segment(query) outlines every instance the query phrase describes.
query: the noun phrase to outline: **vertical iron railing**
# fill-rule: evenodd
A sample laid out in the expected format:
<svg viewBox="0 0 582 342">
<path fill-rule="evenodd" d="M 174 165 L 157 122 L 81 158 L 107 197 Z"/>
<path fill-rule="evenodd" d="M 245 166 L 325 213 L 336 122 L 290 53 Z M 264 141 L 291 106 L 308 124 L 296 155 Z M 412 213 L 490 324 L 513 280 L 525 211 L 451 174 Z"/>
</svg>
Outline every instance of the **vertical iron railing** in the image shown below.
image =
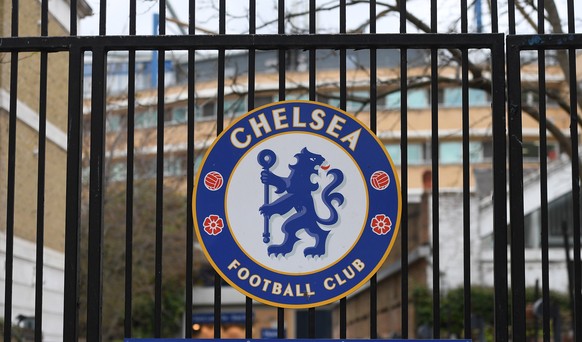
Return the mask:
<svg viewBox="0 0 582 342">
<path fill-rule="evenodd" d="M 16 161 L 16 138 L 17 104 L 18 84 L 17 80 L 18 70 L 18 51 L 13 51 L 10 55 L 10 92 L 8 140 L 8 155 L 6 217 L 5 277 L 4 324 L 4 336 L 5 340 L 11 339 L 13 282 L 14 252 L 14 245 L 15 183 Z M 18 1 L 14 0 L 12 3 L 12 14 L 11 37 L 18 37 Z"/>
<path fill-rule="evenodd" d="M 520 69 L 522 65 L 521 53 L 529 50 L 538 51 L 538 83 L 540 99 L 536 109 L 539 112 L 540 142 L 540 151 L 547 153 L 547 136 L 545 132 L 551 122 L 546 115 L 546 82 L 545 55 L 547 51 L 567 52 L 568 59 L 567 82 L 569 97 L 567 105 L 570 112 L 570 125 L 569 148 L 571 148 L 571 180 L 573 237 L 574 245 L 573 251 L 574 257 L 573 266 L 574 278 L 572 311 L 573 315 L 574 341 L 582 339 L 579 329 L 581 316 L 581 293 L 579 276 L 582 265 L 580 258 L 580 207 L 578 133 L 578 110 L 575 53 L 570 52 L 582 47 L 582 38 L 578 35 L 514 35 L 507 38 L 509 130 L 510 128 L 510 197 L 511 203 L 510 220 L 511 224 L 512 288 L 512 297 L 513 315 L 525 309 L 516 307 L 525 301 L 525 285 L 523 279 L 525 275 L 524 244 L 524 206 L 523 165 L 524 161 L 521 145 L 523 141 L 521 123 L 525 111 L 532 111 L 524 108 L 522 96 L 523 89 Z M 549 340 L 551 335 L 550 324 L 552 305 L 549 288 L 554 280 L 549 278 L 548 259 L 549 248 L 548 239 L 548 175 L 546 158 L 547 154 L 540 153 L 540 188 L 542 277 L 543 322 L 543 340 Z M 514 317 L 513 335 L 526 337 L 525 318 Z"/>
<path fill-rule="evenodd" d="M 126 214 L 125 221 L 126 225 L 125 240 L 125 271 L 124 280 L 125 284 L 124 309 L 124 337 L 132 337 L 132 318 L 133 276 L 133 257 L 134 209 L 134 158 L 135 136 L 135 112 L 136 104 L 135 95 L 136 81 L 135 77 L 136 67 L 136 52 L 133 48 L 128 51 L 128 72 L 127 95 L 127 131 L 126 152 L 127 156 L 126 165 Z M 129 36 L 135 36 L 136 32 L 136 0 L 131 0 L 129 4 L 130 21 L 129 24 Z"/>
<path fill-rule="evenodd" d="M 317 49 L 311 48 L 309 52 L 309 100 L 313 101 L 317 101 L 317 76 L 316 72 L 317 68 L 316 61 L 317 53 Z M 316 330 L 316 315 L 315 308 L 308 308 L 308 315 L 307 334 L 308 338 L 315 338 Z M 309 34 L 316 34 L 316 0 L 309 0 Z"/>
<path fill-rule="evenodd" d="M 285 50 L 279 50 L 279 86 L 278 97 L 279 101 L 283 101 L 286 99 L 286 95 L 285 91 L 286 87 L 286 61 Z M 278 34 L 285 34 L 285 0 L 278 0 L 277 23 L 278 21 L 277 30 Z M 285 338 L 285 312 L 284 308 L 277 308 L 277 338 Z"/>
<path fill-rule="evenodd" d="M 187 193 L 192 193 L 194 188 L 195 139 L 194 133 L 195 125 L 195 49 L 188 49 L 188 73 L 187 92 L 188 96 L 187 105 L 187 135 L 188 139 L 187 146 Z M 185 314 L 184 329 L 184 337 L 188 338 L 192 336 L 192 319 L 193 297 L 193 284 L 194 224 L 192 215 L 190 215 L 190 208 L 192 208 L 193 201 L 191 196 L 187 196 L 186 217 L 186 254 L 185 303 L 184 310 Z M 196 12 L 194 6 L 189 6 L 189 29 L 188 34 L 195 35 L 195 27 Z"/>
<path fill-rule="evenodd" d="M 35 296 L 35 341 L 40 342 L 42 339 L 42 325 L 43 319 L 42 315 L 43 305 L 44 254 L 45 208 L 45 182 L 46 160 L 46 131 L 47 109 L 47 94 L 48 52 L 41 51 L 39 93 L 39 126 L 38 149 L 37 192 L 37 216 L 36 249 L 36 272 L 35 279 L 42 281 L 36 281 Z M 48 36 L 48 2 L 44 0 L 41 5 L 41 36 Z"/>
<path fill-rule="evenodd" d="M 103 244 L 105 183 L 104 170 L 106 149 L 105 140 L 106 127 L 105 123 L 106 85 L 106 67 L 107 53 L 102 47 L 92 50 L 92 83 L 91 128 L 90 178 L 89 201 L 89 217 L 87 275 L 87 341 L 101 341 L 102 327 L 102 311 L 89 308 L 102 308 L 103 296 Z"/>
<path fill-rule="evenodd" d="M 371 48 L 369 52 L 370 56 L 370 65 L 369 69 L 370 75 L 369 100 L 370 106 L 369 110 L 370 116 L 370 129 L 375 135 L 377 132 L 377 124 L 378 120 L 377 109 L 377 48 Z M 377 276 L 375 273 L 370 279 L 370 290 L 370 308 L 369 312 L 370 322 L 370 339 L 378 339 L 378 322 L 377 318 L 378 308 L 377 302 L 378 294 L 378 281 Z M 375 34 L 377 30 L 376 19 L 376 0 L 371 0 L 369 9 L 370 31 L 371 34 Z"/>
<path fill-rule="evenodd" d="M 339 78 L 340 104 L 339 108 L 345 110 L 347 109 L 347 85 L 346 74 L 347 72 L 346 49 L 340 49 L 340 55 Z M 345 298 L 340 299 L 339 308 L 339 337 L 343 339 L 347 338 L 347 299 Z M 340 1 L 339 24 L 339 33 L 346 33 L 346 4 L 345 0 Z M 370 12 L 374 7 L 376 2 L 372 1 L 370 3 Z"/>
<path fill-rule="evenodd" d="M 83 82 L 82 73 L 83 67 L 82 63 L 83 51 L 78 47 L 69 50 L 69 71 L 67 125 L 67 161 L 66 200 L 67 204 L 65 224 L 65 235 L 64 250 L 65 254 L 64 277 L 64 292 L 68 295 L 64 297 L 63 330 L 63 336 L 65 340 L 77 341 L 79 334 L 79 294 L 80 230 L 81 198 L 83 118 L 78 114 L 83 112 L 82 97 L 83 93 L 82 86 Z M 71 0 L 70 15 L 70 36 L 77 36 L 77 0 Z"/>
<path fill-rule="evenodd" d="M 81 206 L 82 148 L 83 118 L 78 114 L 82 112 L 82 89 L 79 85 L 83 85 L 82 74 L 83 68 L 82 64 L 83 54 L 78 46 L 69 52 L 69 69 L 68 110 L 67 153 L 67 166 L 66 199 L 67 203 L 65 229 L 65 242 L 64 291 L 67 295 L 64 299 L 63 336 L 65 340 L 77 341 L 79 335 L 79 287 Z"/>
<path fill-rule="evenodd" d="M 224 129 L 224 96 L 225 74 L 225 49 L 218 49 L 218 63 L 217 86 L 216 119 L 216 135 L 218 136 Z M 221 306 L 222 290 L 222 280 L 219 274 L 215 271 L 214 276 L 214 322 L 213 326 L 214 332 L 214 338 L 221 338 L 222 318 L 222 310 Z M 226 35 L 226 0 L 219 0 L 218 15 L 219 24 L 218 35 Z"/>
<path fill-rule="evenodd" d="M 408 254 L 409 244 L 408 234 L 409 224 L 408 215 L 409 211 L 408 206 L 408 51 L 405 47 L 400 50 L 400 92 L 401 122 L 400 131 L 401 137 L 400 141 L 401 157 L 401 168 L 400 177 L 401 185 L 402 207 L 401 209 L 404 214 L 402 217 L 400 234 L 401 244 L 401 301 L 402 305 L 401 312 L 401 334 L 403 338 L 408 338 L 409 324 L 408 325 L 409 309 L 409 294 L 408 267 L 409 263 Z M 400 25 L 399 29 L 401 34 L 405 34 L 407 31 L 406 27 L 407 23 L 406 16 L 407 13 L 406 2 L 402 2 L 399 15 L 399 21 Z"/>
<path fill-rule="evenodd" d="M 156 217 L 155 260 L 155 299 L 154 322 L 154 337 L 158 338 L 162 337 L 162 290 L 163 268 L 163 245 L 164 223 L 164 173 L 165 129 L 165 73 L 166 49 L 158 49 L 157 54 L 158 60 L 152 62 L 157 64 L 157 115 L 156 136 L 157 140 L 156 155 Z M 163 37 L 166 33 L 166 0 L 159 0 L 159 16 L 158 35 Z"/>
<path fill-rule="evenodd" d="M 493 139 L 493 189 L 492 198 L 494 205 L 493 212 L 494 284 L 494 309 L 495 341 L 508 341 L 508 328 L 509 323 L 507 302 L 508 304 L 507 233 L 507 210 L 504 204 L 507 199 L 506 158 L 506 143 L 505 139 Z M 506 135 L 505 107 L 505 79 L 503 73 L 505 68 L 504 57 L 504 46 L 497 46 L 491 53 L 493 75 L 491 84 L 492 98 L 492 129 L 493 137 Z"/>
<path fill-rule="evenodd" d="M 543 300 L 542 318 L 543 338 L 544 342 L 550 342 L 550 321 L 549 280 L 549 240 L 548 213 L 547 159 L 546 108 L 546 80 L 545 76 L 546 62 L 544 49 L 540 49 L 537 54 L 538 64 L 539 120 L 540 160 L 540 209 L 541 231 L 542 282 L 542 297 L 546 300 Z M 543 9 L 538 12 L 538 34 L 545 34 L 544 0 L 538 0 L 538 8 Z"/>
<path fill-rule="evenodd" d="M 463 191 L 463 249 L 464 253 L 463 266 L 463 288 L 464 292 L 463 299 L 463 315 L 464 337 L 468 339 L 472 339 L 471 308 L 471 245 L 471 224 L 470 219 L 471 215 L 470 198 L 470 193 L 467 191 Z M 469 62 L 469 53 L 468 49 L 461 49 L 461 71 L 462 69 L 461 81 L 462 97 L 461 101 L 462 105 L 462 134 L 463 158 L 462 162 L 463 176 L 463 189 L 470 189 L 470 150 L 469 146 L 470 136 L 469 93 L 469 70 L 468 66 Z M 468 33 L 468 13 L 467 0 L 461 1 L 461 33 Z"/>
<path fill-rule="evenodd" d="M 254 103 L 255 83 L 255 75 L 256 53 L 255 49 L 249 49 L 248 54 L 248 68 L 247 97 L 247 110 L 249 111 L 255 107 Z M 253 338 L 253 331 L 252 327 L 253 323 L 253 299 L 247 296 L 245 299 L 245 338 Z M 249 0 L 249 34 L 256 34 L 256 0 Z"/>
</svg>

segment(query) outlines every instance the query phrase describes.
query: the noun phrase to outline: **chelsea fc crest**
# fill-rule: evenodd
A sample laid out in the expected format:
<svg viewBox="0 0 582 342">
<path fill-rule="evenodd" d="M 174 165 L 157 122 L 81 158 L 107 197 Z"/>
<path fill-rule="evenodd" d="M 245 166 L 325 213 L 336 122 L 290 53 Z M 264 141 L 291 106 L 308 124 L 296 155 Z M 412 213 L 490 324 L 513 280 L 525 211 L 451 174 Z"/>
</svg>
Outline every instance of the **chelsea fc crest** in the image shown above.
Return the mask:
<svg viewBox="0 0 582 342">
<path fill-rule="evenodd" d="M 401 203 L 399 183 L 394 165 L 380 140 L 358 120 L 341 110 L 324 104 L 308 101 L 283 101 L 260 107 L 241 117 L 222 133 L 208 150 L 197 174 L 193 196 L 193 211 L 196 234 L 206 257 L 218 273 L 231 285 L 249 297 L 269 305 L 291 308 L 304 308 L 324 305 L 350 294 L 371 278 L 387 257 L 395 241 L 401 217 Z"/>
</svg>

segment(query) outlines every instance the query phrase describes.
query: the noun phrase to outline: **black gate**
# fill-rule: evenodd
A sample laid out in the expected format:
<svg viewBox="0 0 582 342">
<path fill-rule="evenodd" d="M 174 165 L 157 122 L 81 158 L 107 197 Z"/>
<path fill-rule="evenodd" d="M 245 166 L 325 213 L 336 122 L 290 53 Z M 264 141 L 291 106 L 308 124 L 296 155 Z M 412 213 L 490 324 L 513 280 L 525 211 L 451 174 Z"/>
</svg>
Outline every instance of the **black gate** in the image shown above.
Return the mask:
<svg viewBox="0 0 582 342">
<path fill-rule="evenodd" d="M 582 341 L 579 159 L 577 50 L 582 40 L 575 32 L 574 0 L 562 8 L 553 1 L 515 2 L 504 4 L 462 1 L 440 11 L 436 0 L 430 0 L 430 11 L 424 14 L 415 2 L 337 1 L 323 3 L 311 0 L 305 10 L 287 7 L 284 0 L 275 2 L 275 17 L 257 25 L 257 2 L 248 1 L 248 34 L 227 32 L 229 4 L 224 0 L 216 2 L 217 33 L 198 34 L 196 2 L 190 3 L 187 30 L 183 35 L 165 35 L 168 22 L 177 22 L 166 17 L 167 0 L 159 0 L 159 35 L 136 35 L 137 0 L 129 1 L 129 35 L 107 35 L 106 0 L 99 1 L 99 36 L 78 36 L 77 19 L 87 9 L 85 1 L 71 0 L 67 37 L 63 22 L 49 37 L 49 25 L 58 20 L 46 1 L 15 1 L 0 4 L 4 27 L 0 37 L 0 176 L 5 204 L 4 341 L 29 335 L 40 342 L 47 327 L 48 292 L 62 293 L 61 329 L 64 341 L 113 339 L 149 335 L 154 337 L 193 336 L 206 326 L 220 339 L 231 325 L 240 325 L 245 338 L 259 337 L 257 307 L 250 298 L 235 305 L 224 294 L 228 289 L 217 274 L 208 271 L 194 240 L 191 197 L 197 160 L 208 145 L 210 131 L 218 135 L 236 114 L 269 102 L 301 97 L 329 103 L 357 114 L 385 143 L 399 167 L 403 202 L 399 246 L 365 289 L 326 307 L 293 313 L 277 307 L 271 333 L 278 338 L 291 337 L 379 338 L 460 337 L 477 340 L 522 341 L 538 336 L 538 316 L 544 341 L 571 333 L 574 341 Z M 26 266 L 18 250 L 29 241 L 35 246 L 34 280 L 34 298 L 28 308 L 22 301 L 21 270 Z M 569 210 L 555 214 L 561 194 L 548 195 L 548 182 L 562 165 L 570 166 Z M 62 285 L 49 289 L 45 245 L 62 256 Z M 29 141 L 22 137 L 31 126 L 34 132 L 34 163 L 29 165 L 22 149 Z M 546 116 L 547 98 L 570 118 L 567 124 Z M 61 201 L 66 208 L 56 229 L 44 222 Z M 65 162 L 51 151 L 59 141 L 58 127 L 66 131 Z M 30 35 L 29 16 L 39 6 L 40 35 Z M 550 294 L 551 285 L 568 281 L 566 301 Z M 531 286 L 532 264 L 540 265 L 542 294 Z M 460 14 L 445 31 L 439 28 L 439 16 L 447 17 L 449 10 Z M 528 188 L 539 183 L 540 206 L 530 205 Z M 561 33 L 560 15 L 567 19 L 568 34 L 545 34 L 544 23 L 551 23 L 553 33 Z M 357 28 L 348 13 L 363 8 L 368 15 Z M 62 192 L 49 190 L 53 173 L 63 175 Z M 61 121 L 54 106 L 64 95 L 68 111 Z M 112 74 L 125 75 L 124 89 L 112 90 Z M 397 31 L 382 32 L 377 25 L 391 16 Z M 565 265 L 567 278 L 550 278 L 551 267 Z M 321 33 L 318 25 L 334 20 L 338 23 L 334 33 Z M 516 35 L 520 27 L 536 26 L 537 35 Z M 69 67 L 65 83 L 60 83 L 56 67 Z M 139 68 L 149 66 L 151 79 L 143 80 Z M 304 16 L 307 24 L 303 32 L 293 19 Z M 20 228 L 32 214 L 36 228 Z M 176 325 L 175 314 L 179 312 L 179 330 L 169 333 L 167 327 Z M 521 128 L 539 127 L 538 131 L 525 136 Z M 539 225 L 539 240 L 527 229 Z M 145 51 L 150 57 L 148 64 L 140 61 Z M 521 121 L 525 113 L 537 123 Z M 36 182 L 33 195 L 25 185 Z M 527 258 L 539 252 L 539 263 Z M 555 263 L 558 252 L 567 260 Z M 213 295 L 210 306 L 200 302 Z M 541 221 L 531 221 L 537 209 Z M 168 297 L 170 288 L 181 296 Z M 168 64 L 176 71 L 169 79 Z M 506 83 L 509 113 L 506 120 Z M 400 321 L 388 330 L 389 320 Z M 31 168 L 36 178 L 25 178 Z M 271 24 L 274 32 L 262 33 Z M 184 59 L 169 57 L 176 52 Z"/>
</svg>

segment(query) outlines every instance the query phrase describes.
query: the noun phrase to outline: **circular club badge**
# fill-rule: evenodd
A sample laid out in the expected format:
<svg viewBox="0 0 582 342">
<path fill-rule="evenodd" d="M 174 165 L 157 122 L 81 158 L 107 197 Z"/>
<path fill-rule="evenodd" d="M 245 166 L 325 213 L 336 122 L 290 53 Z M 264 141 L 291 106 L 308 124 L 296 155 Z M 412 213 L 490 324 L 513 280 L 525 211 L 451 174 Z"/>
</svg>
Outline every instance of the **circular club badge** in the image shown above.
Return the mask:
<svg viewBox="0 0 582 342">
<path fill-rule="evenodd" d="M 210 263 L 225 280 L 244 294 L 268 305 L 291 308 L 304 308 L 324 305 L 348 295 L 367 281 L 382 265 L 394 243 L 400 222 L 401 204 L 399 181 L 393 164 L 382 143 L 362 123 L 343 111 L 321 103 L 306 101 L 283 101 L 258 108 L 241 117 L 220 135 L 208 150 L 197 174 L 193 196 L 193 212 L 197 238 Z"/>
</svg>

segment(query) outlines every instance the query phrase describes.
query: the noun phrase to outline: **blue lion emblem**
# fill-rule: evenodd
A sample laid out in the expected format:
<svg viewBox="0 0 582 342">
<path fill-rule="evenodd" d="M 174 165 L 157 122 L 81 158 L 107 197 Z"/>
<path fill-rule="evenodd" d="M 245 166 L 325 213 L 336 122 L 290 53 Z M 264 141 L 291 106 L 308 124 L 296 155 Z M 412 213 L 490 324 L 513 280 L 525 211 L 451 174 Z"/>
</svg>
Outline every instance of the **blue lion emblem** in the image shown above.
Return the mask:
<svg viewBox="0 0 582 342">
<path fill-rule="evenodd" d="M 268 226 L 270 217 L 275 214 L 284 215 L 295 208 L 295 212 L 283 224 L 281 228 L 285 235 L 284 240 L 281 244 L 268 246 L 268 255 L 286 255 L 291 252 L 298 241 L 297 233 L 302 229 L 315 238 L 315 245 L 304 250 L 304 255 L 313 257 L 325 255 L 326 243 L 329 231 L 323 229 L 318 225 L 334 225 L 339 219 L 337 210 L 332 204 L 333 200 L 338 207 L 344 203 L 344 197 L 341 193 L 333 191 L 344 181 L 343 171 L 336 169 L 332 169 L 326 172 L 334 177 L 331 182 L 323 189 L 321 194 L 323 202 L 330 212 L 329 217 L 324 219 L 320 218 L 316 212 L 312 193 L 319 188 L 319 184 L 311 182 L 311 176 L 318 173 L 325 159 L 320 155 L 311 152 L 304 148 L 294 156 L 297 160 L 296 164 L 289 165 L 290 173 L 287 177 L 277 176 L 268 169 L 273 165 L 276 157 L 273 151 L 266 149 L 259 154 L 259 163 L 264 166 L 261 175 L 261 181 L 266 187 L 265 204 L 260 207 L 259 211 L 265 218 L 265 225 Z M 277 194 L 285 194 L 268 204 L 268 186 L 274 186 Z M 266 236 L 264 241 L 269 242 L 269 233 L 265 232 Z"/>
</svg>

